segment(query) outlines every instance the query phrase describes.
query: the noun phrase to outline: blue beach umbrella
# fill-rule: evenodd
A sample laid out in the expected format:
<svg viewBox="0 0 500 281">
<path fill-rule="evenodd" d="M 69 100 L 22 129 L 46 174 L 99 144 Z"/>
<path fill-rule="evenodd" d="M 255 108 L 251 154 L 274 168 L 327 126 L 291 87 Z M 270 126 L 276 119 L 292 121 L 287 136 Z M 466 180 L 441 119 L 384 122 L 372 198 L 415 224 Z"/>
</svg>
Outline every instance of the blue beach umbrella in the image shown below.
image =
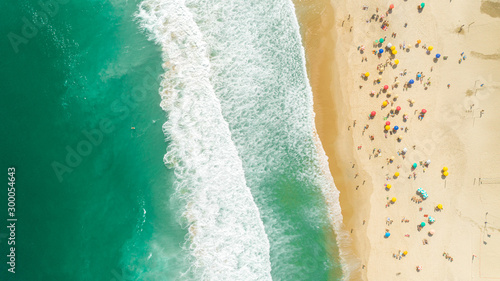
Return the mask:
<svg viewBox="0 0 500 281">
<path fill-rule="evenodd" d="M 417 77 L 420 78 L 421 76 L 420 72 L 418 75 L 417 73 Z"/>
<path fill-rule="evenodd" d="M 383 49 L 379 49 L 379 53 L 383 53 L 385 51 Z"/>
<path fill-rule="evenodd" d="M 394 130 L 396 131 L 400 128 L 398 126 L 394 126 Z"/>
<path fill-rule="evenodd" d="M 440 54 L 436 54 L 436 58 L 440 58 L 441 55 Z"/>
<path fill-rule="evenodd" d="M 409 82 L 409 84 L 414 84 L 414 80 L 412 79 L 410 79 Z"/>
<path fill-rule="evenodd" d="M 388 232 L 386 232 L 384 236 L 386 238 L 388 238 L 391 234 Z"/>
</svg>

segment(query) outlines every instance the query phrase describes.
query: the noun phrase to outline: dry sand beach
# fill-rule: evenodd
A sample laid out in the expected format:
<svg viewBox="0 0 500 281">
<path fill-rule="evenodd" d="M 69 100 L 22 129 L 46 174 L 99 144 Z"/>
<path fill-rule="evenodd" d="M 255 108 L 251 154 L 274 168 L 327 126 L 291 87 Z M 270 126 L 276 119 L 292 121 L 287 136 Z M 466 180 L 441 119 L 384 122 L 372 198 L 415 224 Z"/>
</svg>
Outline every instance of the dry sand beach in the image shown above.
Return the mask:
<svg viewBox="0 0 500 281">
<path fill-rule="evenodd" d="M 431 1 L 419 10 L 419 1 L 357 1 L 295 1 L 306 51 L 308 72 L 314 95 L 317 130 L 329 159 L 330 168 L 339 191 L 345 228 L 351 235 L 355 260 L 349 260 L 356 268 L 351 280 L 500 280 L 500 144 L 500 1 Z M 392 44 L 398 54 L 392 55 L 388 43 Z M 449 176 L 443 176 L 443 167 L 448 167 Z M 421 187 L 427 195 L 416 192 Z M 370 119 L 371 111 L 376 111 L 376 115 Z M 383 129 L 388 120 L 390 129 Z M 411 78 L 414 84 L 406 87 Z M 440 203 L 443 210 L 435 210 Z M 388 27 L 383 30 L 384 20 Z"/>
</svg>

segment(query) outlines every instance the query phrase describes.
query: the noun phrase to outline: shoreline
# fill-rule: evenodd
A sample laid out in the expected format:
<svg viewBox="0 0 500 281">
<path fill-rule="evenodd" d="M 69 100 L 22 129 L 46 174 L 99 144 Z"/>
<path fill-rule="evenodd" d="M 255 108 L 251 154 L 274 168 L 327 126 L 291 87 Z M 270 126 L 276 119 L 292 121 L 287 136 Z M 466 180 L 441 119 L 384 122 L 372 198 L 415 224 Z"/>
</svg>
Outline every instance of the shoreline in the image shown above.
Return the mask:
<svg viewBox="0 0 500 281">
<path fill-rule="evenodd" d="M 357 158 L 354 151 L 353 139 L 349 131 L 340 131 L 340 128 L 346 128 L 349 118 L 344 118 L 349 114 L 347 101 L 340 85 L 341 76 L 340 71 L 341 65 L 346 63 L 336 59 L 340 53 L 340 47 L 338 43 L 337 20 L 339 12 L 346 10 L 334 6 L 327 0 L 322 0 L 311 3 L 295 3 L 296 11 L 301 30 L 305 52 L 308 75 L 313 94 L 315 118 L 315 125 L 324 150 L 328 159 L 328 166 L 340 195 L 339 199 L 343 218 L 342 232 L 336 235 L 347 236 L 342 238 L 342 243 L 338 245 L 345 267 L 349 272 L 349 279 L 356 280 L 361 278 L 362 253 L 369 251 L 369 245 L 366 233 L 366 228 L 360 227 L 363 220 L 368 221 L 369 217 L 369 204 L 364 204 L 361 208 L 357 203 L 361 200 L 368 203 L 372 190 L 369 179 L 363 186 L 365 192 L 357 192 L 354 177 L 356 171 L 365 176 L 366 172 L 347 168 L 343 163 L 351 163 L 359 167 Z M 351 234 L 350 230 L 356 228 Z"/>
<path fill-rule="evenodd" d="M 488 6 L 488 1 L 431 3 L 419 12 L 415 1 L 398 3 L 392 12 L 385 14 L 388 4 L 373 0 L 331 2 L 327 0 L 295 1 L 296 11 L 306 57 L 307 73 L 313 94 L 316 130 L 328 159 L 330 172 L 340 193 L 339 199 L 343 218 L 342 234 L 350 235 L 338 244 L 344 268 L 352 269 L 348 280 L 379 280 L 392 275 L 407 280 L 430 280 L 439 273 L 449 280 L 470 275 L 474 280 L 489 276 L 500 277 L 500 269 L 495 266 L 500 260 L 500 254 L 493 250 L 500 247 L 500 235 L 490 235 L 500 228 L 500 194 L 496 191 L 500 186 L 500 173 L 494 169 L 500 165 L 500 129 L 497 121 L 500 117 L 499 75 L 500 69 L 499 58 L 500 6 Z M 397 55 L 374 56 L 371 52 L 380 48 L 389 42 L 400 49 Z M 394 83 L 399 78 L 407 82 L 411 78 L 418 80 L 413 87 L 396 86 L 386 92 L 380 90 L 381 85 Z M 371 14 L 384 15 L 392 23 L 388 31 L 381 30 L 378 24 L 369 20 Z M 423 186 L 429 193 L 429 199 L 415 204 L 415 190 Z M 410 130 L 382 133 L 386 120 Z M 390 115 L 389 109 L 392 105 L 401 106 L 404 113 Z M 372 47 L 373 40 L 383 36 L 388 42 Z M 441 169 L 448 166 L 454 172 L 445 178 Z M 358 74 L 368 72 L 374 74 L 368 79 L 360 79 Z M 425 108 L 430 111 L 421 120 L 417 112 Z M 425 85 L 416 77 L 419 72 L 427 76 Z M 386 96 L 391 102 L 389 107 L 379 107 Z M 424 221 L 428 224 L 422 232 L 415 225 Z M 376 110 L 377 118 L 365 119 L 372 110 Z M 402 62 L 398 66 L 388 67 L 396 58 Z M 432 226 L 426 221 L 431 215 L 437 220 Z M 386 204 L 391 197 L 397 197 L 397 204 Z M 378 73 L 377 68 L 385 62 L 386 70 Z M 435 212 L 437 204 L 445 205 L 443 211 Z M 367 46 L 364 54 L 355 47 L 362 45 Z M 432 52 L 421 49 L 431 45 L 436 49 Z M 387 239 L 383 234 L 390 229 L 392 235 Z M 383 84 L 371 83 L 377 76 Z M 379 91 L 376 97 L 369 95 L 370 91 Z M 422 45 L 413 46 L 418 39 L 422 39 Z M 397 171 L 401 173 L 400 177 L 390 177 Z M 440 52 L 445 58 L 433 59 Z M 400 152 L 407 148 L 406 159 Z M 432 159 L 432 164 L 422 165 L 425 161 Z M 394 185 L 392 189 L 383 188 L 390 183 Z M 415 107 L 406 100 L 416 100 Z M 407 121 L 402 120 L 405 114 L 410 115 Z M 407 250 L 409 254 L 402 257 L 401 252 Z M 378 148 L 383 153 L 372 153 Z M 419 162 L 420 166 L 409 168 Z M 424 270 L 415 270 L 420 265 Z M 399 252 L 399 259 L 393 257 Z M 367 9 L 361 9 L 366 3 Z"/>
</svg>

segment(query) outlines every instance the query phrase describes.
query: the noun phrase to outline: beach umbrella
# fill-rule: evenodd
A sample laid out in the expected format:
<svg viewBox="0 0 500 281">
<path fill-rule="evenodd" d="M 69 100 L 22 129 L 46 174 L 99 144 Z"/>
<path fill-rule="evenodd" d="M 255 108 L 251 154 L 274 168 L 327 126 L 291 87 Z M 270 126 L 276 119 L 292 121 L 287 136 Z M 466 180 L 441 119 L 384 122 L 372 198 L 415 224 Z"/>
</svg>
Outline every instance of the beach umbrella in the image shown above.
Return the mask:
<svg viewBox="0 0 500 281">
<path fill-rule="evenodd" d="M 407 148 L 405 148 L 407 147 L 403 148 L 402 152 L 403 150 L 403 153 L 405 153 L 407 152 Z"/>
<path fill-rule="evenodd" d="M 396 200 L 396 197 L 393 197 L 391 200 L 392 203 L 396 202 L 397 198 Z"/>
<path fill-rule="evenodd" d="M 395 157 L 393 156 L 391 156 L 390 159 L 392 161 L 394 161 Z"/>
<path fill-rule="evenodd" d="M 366 76 L 364 77 L 369 77 L 370 75 L 369 71 L 368 73 L 367 71 L 364 75 Z"/>
<path fill-rule="evenodd" d="M 414 80 L 412 79 L 410 79 L 409 82 L 409 84 L 414 84 Z"/>
<path fill-rule="evenodd" d="M 397 65 L 399 64 L 399 60 L 397 59 L 393 62 Z"/>
<path fill-rule="evenodd" d="M 389 131 L 390 130 L 390 126 L 388 125 L 386 125 L 385 128 L 385 130 Z"/>
<path fill-rule="evenodd" d="M 372 111 L 371 114 L 372 118 L 373 117 L 376 115 L 376 111 Z"/>
<path fill-rule="evenodd" d="M 450 174 L 448 173 L 450 172 L 446 171 L 442 174 L 446 177 Z"/>
<path fill-rule="evenodd" d="M 387 101 L 383 101 L 382 106 L 385 107 L 388 105 L 388 101 L 386 100 Z"/>
<path fill-rule="evenodd" d="M 390 47 L 391 51 L 396 49 L 396 47 L 394 46 L 392 46 Z"/>
<path fill-rule="evenodd" d="M 398 126 L 394 126 L 394 130 L 396 131 L 400 128 Z"/>
<path fill-rule="evenodd" d="M 379 41 L 379 43 L 383 43 L 384 42 L 384 38 L 380 38 Z"/>
<path fill-rule="evenodd" d="M 388 48 L 391 48 L 392 46 L 391 42 L 390 44 L 389 42 L 387 45 Z"/>
<path fill-rule="evenodd" d="M 394 4 L 390 4 L 389 9 L 394 9 Z"/>
<path fill-rule="evenodd" d="M 389 189 L 393 186 L 391 184 L 387 184 L 386 187 L 388 189 Z"/>
<path fill-rule="evenodd" d="M 435 234 L 435 230 L 433 229 L 432 228 L 429 232 L 430 235 L 434 235 Z"/>
<path fill-rule="evenodd" d="M 413 168 L 417 168 L 417 163 L 414 163 L 413 166 Z"/>
<path fill-rule="evenodd" d="M 417 39 L 417 44 L 420 44 L 421 42 L 420 38 L 418 41 Z"/>
<path fill-rule="evenodd" d="M 384 236 L 386 238 L 390 237 L 391 234 L 388 232 L 386 232 Z"/>
<path fill-rule="evenodd" d="M 426 163 L 428 166 L 431 162 L 431 160 L 427 160 Z"/>
<path fill-rule="evenodd" d="M 417 77 L 420 78 L 421 76 L 420 72 L 418 75 L 417 73 Z"/>
<path fill-rule="evenodd" d="M 428 219 L 429 223 L 434 223 L 435 221 L 436 220 L 432 217 L 429 217 Z"/>
<path fill-rule="evenodd" d="M 415 100 L 412 99 L 411 102 L 411 104 L 415 103 Z"/>
<path fill-rule="evenodd" d="M 399 107 L 398 105 L 396 108 L 396 111 L 400 111 L 401 109 L 400 105 Z"/>
<path fill-rule="evenodd" d="M 425 222 L 421 222 L 420 226 L 423 227 L 426 225 Z"/>
<path fill-rule="evenodd" d="M 395 172 L 394 176 L 397 177 L 399 177 L 400 173 L 399 172 Z"/>
<path fill-rule="evenodd" d="M 429 46 L 427 49 L 430 51 L 434 50 L 433 49 L 433 46 Z"/>
<path fill-rule="evenodd" d="M 435 58 L 436 56 L 436 58 L 440 58 L 441 55 L 440 54 L 436 54 Z"/>
<path fill-rule="evenodd" d="M 437 207 L 438 209 L 442 210 L 443 209 L 443 205 L 442 204 L 438 204 Z"/>
<path fill-rule="evenodd" d="M 447 171 L 448 169 L 449 168 L 445 166 L 441 169 L 444 171 Z"/>
<path fill-rule="evenodd" d="M 390 87 L 388 85 L 384 85 L 383 89 L 384 87 L 384 90 L 386 90 Z"/>
<path fill-rule="evenodd" d="M 395 55 L 397 54 L 397 50 L 392 50 L 392 54 Z"/>
<path fill-rule="evenodd" d="M 420 193 L 424 190 L 422 188 L 418 188 L 417 191 L 419 193 Z"/>
<path fill-rule="evenodd" d="M 385 51 L 383 49 L 379 49 L 379 53 L 383 53 Z"/>
<path fill-rule="evenodd" d="M 403 254 L 405 256 L 409 253 L 406 251 L 404 251 Z"/>
<path fill-rule="evenodd" d="M 391 124 L 390 121 L 386 121 L 385 124 L 386 125 L 390 125 Z"/>
<path fill-rule="evenodd" d="M 425 7 L 425 3 L 422 2 L 420 5 L 421 8 L 424 8 Z"/>
<path fill-rule="evenodd" d="M 422 109 L 421 111 L 424 115 L 427 111 L 426 109 Z"/>
</svg>

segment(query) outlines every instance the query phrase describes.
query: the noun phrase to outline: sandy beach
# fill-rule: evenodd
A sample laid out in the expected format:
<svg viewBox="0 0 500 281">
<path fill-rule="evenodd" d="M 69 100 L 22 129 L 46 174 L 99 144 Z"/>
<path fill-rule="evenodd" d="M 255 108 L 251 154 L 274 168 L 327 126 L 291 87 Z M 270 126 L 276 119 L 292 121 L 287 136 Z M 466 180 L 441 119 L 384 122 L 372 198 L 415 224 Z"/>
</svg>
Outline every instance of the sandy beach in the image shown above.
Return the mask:
<svg viewBox="0 0 500 281">
<path fill-rule="evenodd" d="M 418 10 L 419 1 L 388 1 L 295 1 L 306 53 L 308 73 L 314 95 L 317 129 L 328 157 L 330 168 L 340 195 L 345 230 L 351 233 L 352 246 L 347 243 L 341 247 L 350 247 L 355 257 L 349 261 L 355 269 L 350 280 L 500 280 L 500 252 L 500 152 L 500 35 L 500 1 L 461 1 L 430 2 Z M 443 167 L 448 169 L 448 176 L 444 176 Z"/>
</svg>

